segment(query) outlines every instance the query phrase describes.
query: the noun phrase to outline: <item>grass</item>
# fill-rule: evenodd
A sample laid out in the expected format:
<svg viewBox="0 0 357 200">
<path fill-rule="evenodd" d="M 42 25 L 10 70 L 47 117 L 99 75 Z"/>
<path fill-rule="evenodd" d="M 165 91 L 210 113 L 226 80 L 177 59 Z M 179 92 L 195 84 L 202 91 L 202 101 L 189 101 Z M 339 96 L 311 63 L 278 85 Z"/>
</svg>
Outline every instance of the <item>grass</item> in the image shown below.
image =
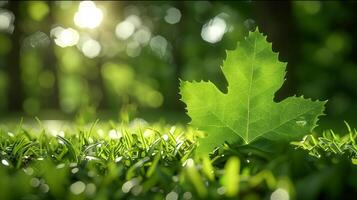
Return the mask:
<svg viewBox="0 0 357 200">
<path fill-rule="evenodd" d="M 331 199 L 338 198 L 350 198 L 355 194 L 357 177 L 356 168 L 357 149 L 355 143 L 357 135 L 356 130 L 348 129 L 348 133 L 344 137 L 327 130 L 321 137 L 306 136 L 304 140 L 287 144 L 282 144 L 280 152 L 262 152 L 248 146 L 231 146 L 227 144 L 206 157 L 195 157 L 194 152 L 198 140 L 204 134 L 188 126 L 155 123 L 149 124 L 137 118 L 130 123 L 102 122 L 97 121 L 89 124 L 73 124 L 57 121 L 41 121 L 37 120 L 37 124 L 26 124 L 20 123 L 16 125 L 3 124 L 0 129 L 0 199 L 164 199 L 169 200 L 186 199 L 311 199 L 327 197 Z"/>
</svg>

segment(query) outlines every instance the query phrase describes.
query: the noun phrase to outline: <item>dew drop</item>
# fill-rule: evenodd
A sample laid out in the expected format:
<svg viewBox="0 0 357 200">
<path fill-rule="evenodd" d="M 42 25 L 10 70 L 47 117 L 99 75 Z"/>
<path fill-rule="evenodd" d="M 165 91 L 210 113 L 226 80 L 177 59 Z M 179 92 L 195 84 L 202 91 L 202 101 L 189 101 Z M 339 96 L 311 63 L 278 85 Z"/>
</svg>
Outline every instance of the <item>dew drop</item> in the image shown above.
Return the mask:
<svg viewBox="0 0 357 200">
<path fill-rule="evenodd" d="M 3 159 L 1 162 L 3 165 L 8 166 L 9 166 L 9 162 L 7 160 Z"/>
</svg>

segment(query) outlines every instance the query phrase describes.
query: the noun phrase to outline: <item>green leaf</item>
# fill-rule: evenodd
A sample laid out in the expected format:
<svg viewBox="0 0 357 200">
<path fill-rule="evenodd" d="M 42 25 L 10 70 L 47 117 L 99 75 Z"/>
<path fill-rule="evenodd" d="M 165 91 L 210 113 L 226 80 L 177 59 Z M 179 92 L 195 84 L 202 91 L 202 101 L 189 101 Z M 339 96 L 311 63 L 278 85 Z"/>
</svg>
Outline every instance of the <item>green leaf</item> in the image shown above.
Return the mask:
<svg viewBox="0 0 357 200">
<path fill-rule="evenodd" d="M 245 40 L 238 44 L 236 50 L 227 52 L 227 57 L 223 64 L 222 70 L 228 83 L 228 91 L 226 94 L 221 92 L 212 82 L 193 82 L 181 81 L 180 92 L 183 101 L 187 106 L 188 115 L 192 118 L 191 124 L 201 130 L 206 132 L 208 136 L 200 140 L 197 152 L 199 154 L 207 154 L 212 150 L 225 142 L 232 143 L 239 143 L 248 144 L 260 138 L 265 138 L 271 140 L 285 140 L 292 139 L 310 132 L 316 125 L 318 118 L 323 112 L 325 102 L 308 100 L 301 97 L 290 97 L 278 103 L 274 102 L 274 94 L 283 84 L 285 75 L 286 63 L 279 62 L 278 57 L 278 53 L 272 51 L 271 43 L 266 42 L 266 37 L 257 30 L 249 33 Z"/>
<path fill-rule="evenodd" d="M 236 157 L 230 157 L 225 166 L 225 170 L 224 175 L 221 180 L 222 184 L 224 187 L 226 192 L 226 196 L 230 197 L 234 197 L 238 192 L 239 191 L 240 171 L 240 160 Z"/>
</svg>

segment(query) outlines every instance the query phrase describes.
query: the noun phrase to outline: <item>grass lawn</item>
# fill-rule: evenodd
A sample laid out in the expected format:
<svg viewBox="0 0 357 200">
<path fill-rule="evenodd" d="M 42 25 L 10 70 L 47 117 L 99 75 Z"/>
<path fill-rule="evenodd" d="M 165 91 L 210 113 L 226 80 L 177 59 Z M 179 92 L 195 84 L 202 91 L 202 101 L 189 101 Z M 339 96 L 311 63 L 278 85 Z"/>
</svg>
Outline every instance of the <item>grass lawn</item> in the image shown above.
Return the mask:
<svg viewBox="0 0 357 200">
<path fill-rule="evenodd" d="M 231 146 L 227 144 L 215 150 L 210 156 L 198 157 L 194 154 L 198 139 L 204 134 L 187 126 L 162 123 L 148 123 L 140 119 L 136 119 L 129 123 L 97 122 L 83 125 L 60 121 L 37 121 L 36 124 L 24 123 L 1 125 L 0 132 L 0 199 L 164 199 L 168 200 L 187 199 L 270 199 L 278 200 L 295 199 L 314 199 L 318 198 L 329 199 L 352 199 L 357 190 L 357 148 L 355 143 L 357 132 L 350 129 L 348 134 L 337 134 L 327 130 L 321 137 L 307 136 L 301 141 L 297 141 L 290 144 L 278 144 L 281 148 L 270 151 L 267 145 L 267 151 L 256 150 L 253 146 Z"/>
</svg>

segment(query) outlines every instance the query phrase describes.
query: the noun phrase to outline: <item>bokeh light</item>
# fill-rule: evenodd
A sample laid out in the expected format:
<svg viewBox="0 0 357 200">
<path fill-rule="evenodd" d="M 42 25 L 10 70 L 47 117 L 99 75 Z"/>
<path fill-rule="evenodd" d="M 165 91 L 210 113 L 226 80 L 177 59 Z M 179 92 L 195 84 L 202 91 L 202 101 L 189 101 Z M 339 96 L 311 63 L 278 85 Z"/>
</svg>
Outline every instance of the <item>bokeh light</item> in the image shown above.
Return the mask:
<svg viewBox="0 0 357 200">
<path fill-rule="evenodd" d="M 115 33 L 118 38 L 124 40 L 128 39 L 134 32 L 135 30 L 135 25 L 130 22 L 126 20 L 125 21 L 118 23 L 117 27 L 116 25 Z"/>
<path fill-rule="evenodd" d="M 44 19 L 49 13 L 49 7 L 46 2 L 40 1 L 32 1 L 29 6 L 28 9 L 29 14 L 31 18 L 37 21 L 40 21 Z"/>
<path fill-rule="evenodd" d="M 96 6 L 94 2 L 90 1 L 84 1 L 80 2 L 78 10 L 75 14 L 74 19 L 75 24 L 80 27 L 83 28 L 87 28 L 92 29 L 98 27 L 101 23 L 103 19 L 103 13 L 101 9 Z"/>
<path fill-rule="evenodd" d="M 202 27 L 201 36 L 203 40 L 208 42 L 211 43 L 216 43 L 220 41 L 227 30 L 227 26 L 226 22 L 223 18 L 216 16 L 218 17 L 216 17 L 212 19 Z"/>
<path fill-rule="evenodd" d="M 180 10 L 174 7 L 169 8 L 166 12 L 166 16 L 164 18 L 165 21 L 170 24 L 174 24 L 178 23 L 181 19 L 181 14 Z"/>
<path fill-rule="evenodd" d="M 147 27 L 143 26 L 141 28 L 134 33 L 133 38 L 133 39 L 141 44 L 141 45 L 146 46 L 149 42 L 151 38 L 151 33 L 149 29 Z"/>
<path fill-rule="evenodd" d="M 88 39 L 82 44 L 82 48 L 81 49 L 84 55 L 89 58 L 94 58 L 98 56 L 100 54 L 101 50 L 101 46 L 99 42 L 93 39 Z"/>
<path fill-rule="evenodd" d="M 136 57 L 140 55 L 141 49 L 140 44 L 136 41 L 132 41 L 128 43 L 126 48 L 126 52 L 128 56 L 132 57 Z"/>
<path fill-rule="evenodd" d="M 8 32 L 12 33 L 14 29 L 14 25 L 13 25 L 15 18 L 14 14 L 10 11 L 4 9 L 0 9 L 0 31 Z"/>
<path fill-rule="evenodd" d="M 77 31 L 71 28 L 69 28 L 65 29 L 61 27 L 57 27 L 51 30 L 51 36 L 52 34 L 55 38 L 54 40 L 57 45 L 61 47 L 66 47 L 73 46 L 77 44 L 79 40 L 79 35 Z"/>
<path fill-rule="evenodd" d="M 165 56 L 167 49 L 168 43 L 166 39 L 162 36 L 158 35 L 151 39 L 150 44 L 151 49 L 161 57 Z"/>
</svg>

